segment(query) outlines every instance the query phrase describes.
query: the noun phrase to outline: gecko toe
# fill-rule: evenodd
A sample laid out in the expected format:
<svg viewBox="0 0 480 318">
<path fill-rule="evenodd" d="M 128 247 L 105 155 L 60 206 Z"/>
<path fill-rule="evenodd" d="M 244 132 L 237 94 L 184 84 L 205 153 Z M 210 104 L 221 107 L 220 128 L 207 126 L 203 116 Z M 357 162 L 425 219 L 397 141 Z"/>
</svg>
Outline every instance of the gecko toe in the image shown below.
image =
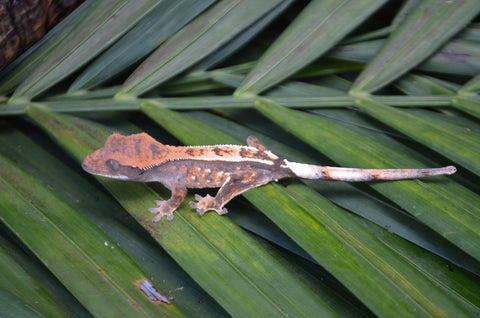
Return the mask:
<svg viewBox="0 0 480 318">
<path fill-rule="evenodd" d="M 164 216 L 161 214 L 159 214 L 155 216 L 152 220 L 152 222 L 157 223 L 155 222 L 159 222 L 162 218 Z"/>
<path fill-rule="evenodd" d="M 205 213 L 205 209 L 203 209 L 199 207 L 197 202 L 191 201 L 190 200 L 189 204 L 192 208 L 196 210 L 200 215 L 201 216 Z M 198 196 L 197 194 L 196 196 Z M 197 199 L 198 201 L 198 198 Z"/>
<path fill-rule="evenodd" d="M 218 210 L 215 211 L 220 215 L 223 215 L 228 213 L 228 210 L 226 208 L 222 208 L 220 211 Z"/>
<path fill-rule="evenodd" d="M 152 212 L 152 210 L 156 208 L 151 208 L 153 209 L 149 209 L 149 212 L 154 213 L 159 213 L 151 220 L 154 222 L 159 222 L 165 215 L 168 221 L 172 221 L 174 218 L 174 214 L 171 212 L 160 212 L 162 211 Z"/>
<path fill-rule="evenodd" d="M 149 208 L 148 211 L 151 213 L 159 213 L 160 211 L 161 210 L 157 207 L 153 208 Z"/>
</svg>

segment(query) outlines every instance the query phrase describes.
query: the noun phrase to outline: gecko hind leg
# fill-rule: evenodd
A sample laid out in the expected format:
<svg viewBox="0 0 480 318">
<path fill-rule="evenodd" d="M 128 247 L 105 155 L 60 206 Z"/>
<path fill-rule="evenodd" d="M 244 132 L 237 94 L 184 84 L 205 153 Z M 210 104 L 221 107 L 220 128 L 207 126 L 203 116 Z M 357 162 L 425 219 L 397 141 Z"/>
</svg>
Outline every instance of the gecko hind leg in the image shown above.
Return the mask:
<svg viewBox="0 0 480 318">
<path fill-rule="evenodd" d="M 157 222 L 161 220 L 164 215 L 167 219 L 169 221 L 173 220 L 174 216 L 173 212 L 178 208 L 183 201 L 187 193 L 186 187 L 179 185 L 175 185 L 171 187 L 172 194 L 170 199 L 166 200 L 154 200 L 157 207 L 147 209 L 151 213 L 156 213 L 157 215 L 153 218 L 152 222 Z"/>
<path fill-rule="evenodd" d="M 190 206 L 195 209 L 202 216 L 207 211 L 211 210 L 215 211 L 220 215 L 226 214 L 229 211 L 223 206 L 226 204 L 233 198 L 248 190 L 265 184 L 271 181 L 268 177 L 260 175 L 254 171 L 248 171 L 234 174 L 233 173 L 230 177 L 221 187 L 215 197 L 208 195 L 204 197 L 197 194 L 195 197 L 198 202 L 189 202 Z"/>
</svg>

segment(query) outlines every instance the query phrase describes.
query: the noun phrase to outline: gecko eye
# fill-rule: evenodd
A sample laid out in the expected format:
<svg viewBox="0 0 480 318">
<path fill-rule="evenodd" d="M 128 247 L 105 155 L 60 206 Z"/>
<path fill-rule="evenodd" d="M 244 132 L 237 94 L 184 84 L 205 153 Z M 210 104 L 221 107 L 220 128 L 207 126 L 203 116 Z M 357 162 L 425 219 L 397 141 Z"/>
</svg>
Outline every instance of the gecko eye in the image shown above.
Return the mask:
<svg viewBox="0 0 480 318">
<path fill-rule="evenodd" d="M 110 169 L 114 171 L 118 171 L 120 168 L 120 166 L 118 162 L 112 159 L 111 159 L 107 161 L 106 164 Z"/>
</svg>

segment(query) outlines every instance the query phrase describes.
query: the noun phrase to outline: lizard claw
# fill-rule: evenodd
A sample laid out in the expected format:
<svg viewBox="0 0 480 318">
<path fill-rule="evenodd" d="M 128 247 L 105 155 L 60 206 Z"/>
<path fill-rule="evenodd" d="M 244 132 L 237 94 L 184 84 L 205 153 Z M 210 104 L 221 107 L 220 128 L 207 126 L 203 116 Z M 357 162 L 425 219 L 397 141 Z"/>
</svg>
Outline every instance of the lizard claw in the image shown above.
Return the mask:
<svg viewBox="0 0 480 318">
<path fill-rule="evenodd" d="M 215 210 L 218 214 L 219 215 L 223 215 L 228 213 L 228 210 L 226 208 L 222 208 L 221 210 L 219 209 Z"/>
<path fill-rule="evenodd" d="M 196 210 L 200 215 L 201 217 L 206 211 L 206 210 L 199 207 L 198 208 L 198 203 L 196 202 L 190 201 L 189 204 L 192 208 Z"/>
<path fill-rule="evenodd" d="M 229 211 L 225 208 L 222 208 L 217 202 L 214 198 L 207 194 L 205 197 L 199 196 L 201 195 L 196 194 L 195 199 L 199 202 L 192 202 L 194 201 L 189 202 L 189 205 L 193 208 L 202 216 L 206 211 L 211 210 L 215 211 L 220 215 L 226 214 Z"/>
<path fill-rule="evenodd" d="M 166 216 L 168 221 L 169 221 L 173 220 L 174 216 L 173 212 L 170 207 L 166 201 L 155 200 L 155 204 L 158 206 L 154 208 L 150 208 L 147 210 L 151 213 L 158 214 L 153 218 L 152 222 L 158 222 L 163 218 L 161 217 Z"/>
</svg>

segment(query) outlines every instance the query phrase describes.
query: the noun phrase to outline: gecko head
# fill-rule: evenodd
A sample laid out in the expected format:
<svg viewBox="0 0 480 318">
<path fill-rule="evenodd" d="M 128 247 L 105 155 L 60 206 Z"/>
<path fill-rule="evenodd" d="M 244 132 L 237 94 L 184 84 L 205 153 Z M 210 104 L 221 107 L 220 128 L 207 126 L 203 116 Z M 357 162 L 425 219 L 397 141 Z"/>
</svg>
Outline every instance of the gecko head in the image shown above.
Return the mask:
<svg viewBox="0 0 480 318">
<path fill-rule="evenodd" d="M 141 144 L 145 137 L 152 138 L 146 134 L 139 134 L 128 136 L 122 136 L 116 132 L 108 137 L 104 147 L 97 150 L 84 158 L 82 164 L 82 168 L 89 173 L 106 177 L 125 180 L 140 181 L 144 172 L 138 165 L 138 160 L 141 150 Z"/>
<path fill-rule="evenodd" d="M 89 173 L 106 177 L 124 180 L 131 180 L 133 181 L 139 179 L 143 171 L 141 169 L 134 167 L 130 167 L 121 165 L 117 160 L 107 157 L 97 156 L 99 155 L 98 150 L 90 155 L 84 158 L 82 164 L 82 168 Z"/>
</svg>

